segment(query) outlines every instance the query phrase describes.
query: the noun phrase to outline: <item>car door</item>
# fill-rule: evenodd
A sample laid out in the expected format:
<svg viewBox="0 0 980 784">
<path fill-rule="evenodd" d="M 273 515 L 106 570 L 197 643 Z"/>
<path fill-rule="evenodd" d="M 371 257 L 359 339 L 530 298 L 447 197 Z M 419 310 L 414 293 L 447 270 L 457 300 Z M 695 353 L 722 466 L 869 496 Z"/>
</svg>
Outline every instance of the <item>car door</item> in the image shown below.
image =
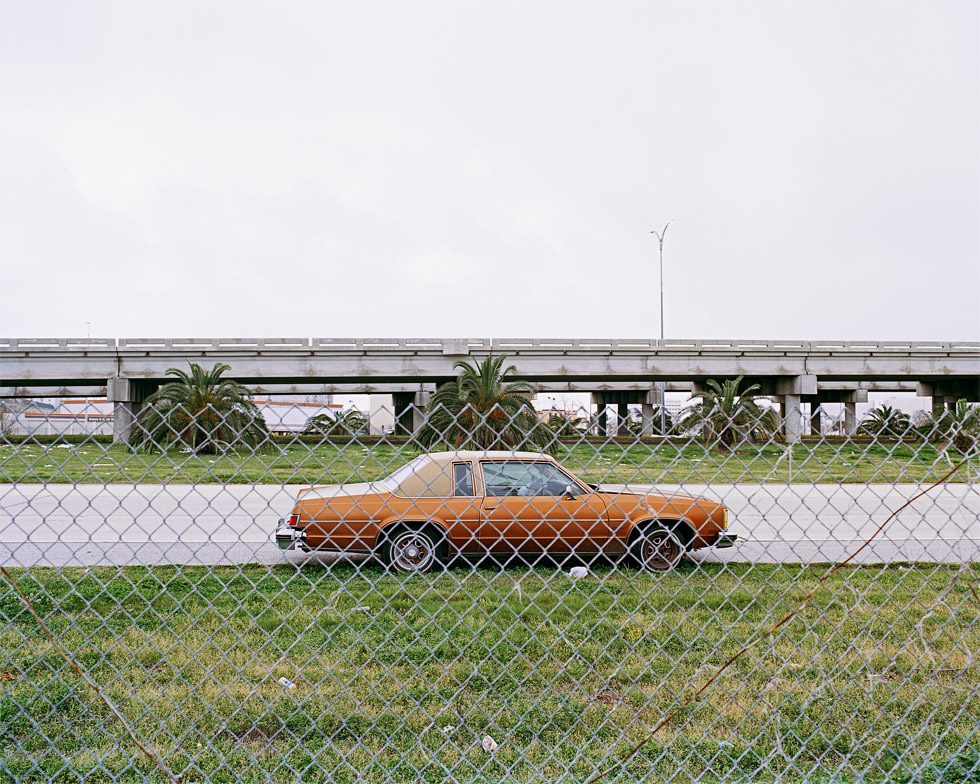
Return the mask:
<svg viewBox="0 0 980 784">
<path fill-rule="evenodd" d="M 462 553 L 477 553 L 481 551 L 477 538 L 480 523 L 483 497 L 478 496 L 475 488 L 473 463 L 469 461 L 454 461 L 452 465 L 452 497 L 440 499 L 438 516 L 446 526 L 452 545 Z"/>
<path fill-rule="evenodd" d="M 575 480 L 550 461 L 481 460 L 484 494 L 478 538 L 482 550 L 495 553 L 596 552 L 609 545 L 613 533 L 608 523 L 605 503 L 600 495 Z M 565 491 L 570 485 L 573 490 L 571 495 Z"/>
</svg>

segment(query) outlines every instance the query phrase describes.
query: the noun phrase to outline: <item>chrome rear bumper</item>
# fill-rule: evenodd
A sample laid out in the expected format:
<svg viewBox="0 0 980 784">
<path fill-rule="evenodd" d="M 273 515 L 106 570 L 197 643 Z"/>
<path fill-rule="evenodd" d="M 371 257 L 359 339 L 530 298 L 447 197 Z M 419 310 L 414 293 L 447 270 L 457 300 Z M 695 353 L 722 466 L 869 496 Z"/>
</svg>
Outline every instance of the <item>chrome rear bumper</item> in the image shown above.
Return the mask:
<svg viewBox="0 0 980 784">
<path fill-rule="evenodd" d="M 714 547 L 719 549 L 728 548 L 734 546 L 738 537 L 734 534 L 722 533 L 714 544 Z"/>
<path fill-rule="evenodd" d="M 284 520 L 280 519 L 274 535 L 275 541 L 280 550 L 288 550 L 296 548 L 305 549 L 305 536 L 303 531 L 285 525 Z"/>
</svg>

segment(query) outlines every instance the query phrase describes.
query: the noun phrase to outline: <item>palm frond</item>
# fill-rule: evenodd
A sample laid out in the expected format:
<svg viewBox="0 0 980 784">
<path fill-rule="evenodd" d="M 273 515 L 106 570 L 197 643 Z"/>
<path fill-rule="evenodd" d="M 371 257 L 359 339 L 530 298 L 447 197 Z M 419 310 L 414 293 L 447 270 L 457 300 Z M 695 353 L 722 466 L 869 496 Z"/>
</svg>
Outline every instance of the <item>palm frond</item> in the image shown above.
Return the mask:
<svg viewBox="0 0 980 784">
<path fill-rule="evenodd" d="M 165 450 L 179 444 L 186 446 L 196 453 L 212 453 L 235 445 L 258 446 L 269 437 L 267 426 L 249 391 L 235 380 L 221 378 L 230 367 L 223 363 L 218 363 L 208 370 L 195 363 L 190 363 L 190 373 L 175 367 L 166 371 L 174 380 L 163 385 L 146 400 L 136 422 L 132 442 L 134 446 L 150 449 Z"/>
<path fill-rule="evenodd" d="M 476 449 L 534 449 L 553 451 L 556 447 L 556 435 L 539 421 L 532 404 L 534 388 L 526 382 L 514 379 L 515 365 L 505 365 L 507 356 L 491 354 L 483 360 L 473 363 L 460 360 L 453 365 L 459 372 L 457 378 L 440 386 L 431 397 L 426 412 L 426 422 L 419 434 L 419 441 L 431 448 L 441 446 Z"/>
<path fill-rule="evenodd" d="M 692 402 L 681 415 L 677 425 L 678 431 L 699 433 L 706 444 L 716 443 L 723 451 L 730 451 L 740 443 L 767 441 L 776 438 L 779 432 L 779 418 L 772 408 L 760 405 L 761 388 L 757 383 L 740 390 L 742 376 L 732 379 L 727 379 L 720 383 L 713 379 L 708 380 L 704 389 L 692 395 Z"/>
</svg>

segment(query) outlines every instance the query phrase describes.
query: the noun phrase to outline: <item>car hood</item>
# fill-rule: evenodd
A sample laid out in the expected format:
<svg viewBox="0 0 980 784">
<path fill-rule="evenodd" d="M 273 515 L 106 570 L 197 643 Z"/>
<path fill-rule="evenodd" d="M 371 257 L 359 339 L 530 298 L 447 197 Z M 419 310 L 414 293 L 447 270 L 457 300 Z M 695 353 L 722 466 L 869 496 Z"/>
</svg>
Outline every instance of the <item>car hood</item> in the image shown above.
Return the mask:
<svg viewBox="0 0 980 784">
<path fill-rule="evenodd" d="M 678 491 L 660 492 L 653 489 L 633 489 L 625 488 L 621 485 L 613 485 L 609 486 L 600 484 L 597 491 L 607 495 L 618 495 L 631 496 L 639 498 L 654 498 L 666 500 L 677 499 L 683 501 L 706 501 L 710 500 L 703 496 L 698 496 Z M 712 500 L 711 503 L 717 503 Z"/>
<path fill-rule="evenodd" d="M 598 491 L 608 496 L 617 496 L 634 500 L 638 503 L 645 504 L 653 503 L 662 510 L 682 515 L 694 508 L 707 514 L 725 505 L 706 497 L 676 491 L 658 492 L 652 489 L 634 490 L 624 489 L 620 486 L 608 489 L 600 484 Z"/>
</svg>

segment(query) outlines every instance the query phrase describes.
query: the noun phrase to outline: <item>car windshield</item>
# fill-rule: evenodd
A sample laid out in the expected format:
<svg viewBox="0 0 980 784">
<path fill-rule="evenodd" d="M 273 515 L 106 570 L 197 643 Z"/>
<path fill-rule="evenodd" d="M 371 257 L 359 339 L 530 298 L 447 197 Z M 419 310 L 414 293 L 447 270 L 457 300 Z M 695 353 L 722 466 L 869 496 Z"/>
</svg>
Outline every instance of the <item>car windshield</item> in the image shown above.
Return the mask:
<svg viewBox="0 0 980 784">
<path fill-rule="evenodd" d="M 417 457 L 395 471 L 387 477 L 377 482 L 376 486 L 379 490 L 387 492 L 396 492 L 403 482 L 417 471 L 429 463 L 432 458 L 428 455 L 422 455 Z"/>
</svg>

